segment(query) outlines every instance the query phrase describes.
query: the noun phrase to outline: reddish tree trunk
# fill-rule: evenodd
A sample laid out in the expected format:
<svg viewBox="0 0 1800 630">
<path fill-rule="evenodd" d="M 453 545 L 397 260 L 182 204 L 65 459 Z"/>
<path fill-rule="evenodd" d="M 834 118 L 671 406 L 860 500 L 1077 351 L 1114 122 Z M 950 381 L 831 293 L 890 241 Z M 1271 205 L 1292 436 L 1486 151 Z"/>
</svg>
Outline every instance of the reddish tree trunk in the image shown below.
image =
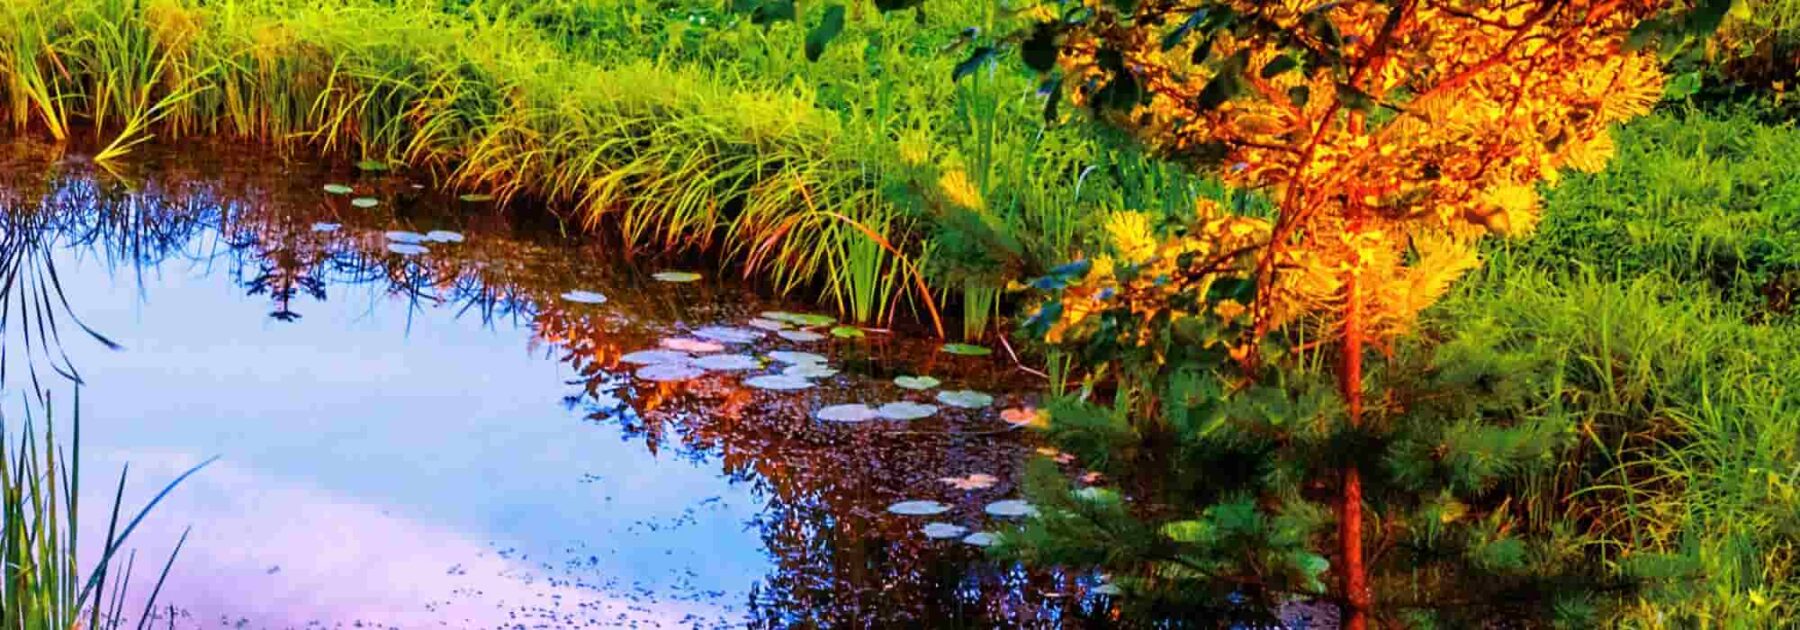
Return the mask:
<svg viewBox="0 0 1800 630">
<path fill-rule="evenodd" d="M 1366 630 L 1368 625 L 1369 593 L 1362 546 L 1362 490 L 1359 470 L 1352 462 L 1344 465 L 1340 511 L 1339 532 L 1343 569 L 1342 573 L 1345 602 L 1342 608 L 1342 627 L 1348 630 Z M 1363 401 L 1362 380 L 1362 361 L 1364 336 L 1363 301 L 1356 272 L 1352 272 L 1346 284 L 1346 302 L 1340 381 L 1340 389 L 1347 402 L 1348 421 L 1352 427 L 1361 427 Z"/>
</svg>

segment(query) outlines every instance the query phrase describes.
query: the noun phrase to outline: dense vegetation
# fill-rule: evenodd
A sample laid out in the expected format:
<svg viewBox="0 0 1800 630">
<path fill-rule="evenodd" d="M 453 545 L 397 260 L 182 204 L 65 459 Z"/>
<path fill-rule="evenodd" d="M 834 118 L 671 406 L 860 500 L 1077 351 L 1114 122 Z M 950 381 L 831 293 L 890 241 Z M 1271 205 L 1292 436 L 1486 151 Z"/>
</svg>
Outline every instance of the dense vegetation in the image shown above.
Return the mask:
<svg viewBox="0 0 1800 630">
<path fill-rule="evenodd" d="M 852 319 L 939 321 L 938 304 L 957 305 L 965 336 L 980 337 L 1036 299 L 1016 286 L 1118 245 L 1119 234 L 1178 234 L 1212 210 L 1266 218 L 1272 204 L 1200 177 L 1187 161 L 1150 156 L 1131 135 L 1094 125 L 1030 71 L 991 57 L 1042 15 L 972 0 L 849 4 L 829 45 L 809 43 L 836 4 L 661 0 L 334 1 L 19 0 L 0 5 L 0 119 L 17 131 L 94 142 L 100 160 L 121 159 L 140 140 L 223 134 L 341 155 L 370 167 L 428 169 L 454 187 L 549 211 L 649 250 L 706 249 L 781 290 L 816 292 Z M 1671 103 L 1616 132 L 1617 154 L 1602 172 L 1571 175 L 1543 189 L 1542 222 L 1528 239 L 1483 245 L 1482 261 L 1369 369 L 1393 398 L 1370 414 L 1410 429 L 1383 447 L 1471 454 L 1423 472 L 1391 460 L 1372 484 L 1418 521 L 1508 514 L 1535 537 L 1515 536 L 1501 520 L 1468 518 L 1453 544 L 1386 556 L 1389 565 L 1456 567 L 1426 576 L 1375 570 L 1378 590 L 1397 592 L 1389 620 L 1428 626 L 1515 614 L 1634 626 L 1772 627 L 1800 613 L 1800 331 L 1792 311 L 1800 275 L 1800 137 L 1793 119 L 1800 11 L 1791 0 L 1739 3 L 1715 40 L 1669 58 Z M 1144 357 L 1085 356 L 1088 379 L 1055 404 L 1050 437 L 1119 484 L 1073 495 L 1054 467 L 1039 466 L 1037 500 L 1056 509 L 1021 533 L 1023 558 L 1100 568 L 1121 579 L 1127 607 L 1146 615 L 1261 616 L 1291 596 L 1322 597 L 1327 560 L 1308 551 L 1328 513 L 1293 509 L 1271 524 L 1250 497 L 1315 491 L 1295 483 L 1313 462 L 1262 460 L 1269 425 L 1337 414 L 1329 356 L 1294 338 L 1298 355 L 1263 384 L 1225 396 L 1178 369 L 1145 369 Z M 1201 399 L 1254 410 L 1257 424 L 1222 433 L 1200 430 Z M 1209 569 L 1247 563 L 1283 569 L 1265 584 L 1219 586 Z M 1298 435 L 1322 458 L 1365 446 L 1334 434 Z M 1205 572 L 1167 569 L 1182 550 L 1206 549 Z M 1458 594 L 1514 607 L 1435 606 Z M 1498 423 L 1488 432 L 1446 430 L 1469 416 Z M 1200 518 L 1181 512 L 1198 501 L 1234 507 Z M 1093 517 L 1058 524 L 1057 513 Z"/>
</svg>

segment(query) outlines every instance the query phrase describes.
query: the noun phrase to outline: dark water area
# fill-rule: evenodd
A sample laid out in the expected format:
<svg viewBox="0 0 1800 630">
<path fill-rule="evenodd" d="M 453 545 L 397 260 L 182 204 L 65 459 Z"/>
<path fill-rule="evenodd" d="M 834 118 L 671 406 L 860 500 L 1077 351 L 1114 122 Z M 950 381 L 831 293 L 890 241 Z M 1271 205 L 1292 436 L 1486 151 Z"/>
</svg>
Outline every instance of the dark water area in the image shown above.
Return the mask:
<svg viewBox="0 0 1800 630">
<path fill-rule="evenodd" d="M 79 375 L 85 510 L 97 514 L 111 504 L 111 476 L 130 463 L 126 506 L 136 507 L 179 472 L 213 455 L 221 458 L 176 489 L 131 538 L 138 553 L 132 589 L 140 598 L 185 527 L 193 529 L 159 598 L 159 627 L 342 627 L 1081 626 L 1106 617 L 1093 576 L 1023 571 L 957 539 L 930 540 L 920 528 L 932 520 L 997 532 L 1007 521 L 983 513 L 985 504 L 1018 496 L 1016 471 L 1036 443 L 1000 418 L 1001 410 L 1030 403 L 1039 382 L 1000 357 L 952 356 L 926 335 L 876 332 L 860 339 L 788 340 L 769 334 L 725 350 L 763 357 L 778 349 L 818 353 L 839 373 L 798 392 L 747 388 L 748 377 L 781 371 L 781 362 L 672 383 L 637 378 L 624 356 L 715 325 L 740 328 L 766 310 L 807 311 L 728 277 L 674 285 L 651 277 L 676 264 L 595 243 L 576 246 L 539 222 L 442 193 L 425 173 L 359 173 L 348 165 L 290 162 L 266 151 L 230 146 L 147 147 L 114 171 L 23 140 L 0 144 L 0 202 L 8 270 L 4 411 L 16 426 L 34 389 L 47 391 L 65 411 Z M 990 392 L 995 404 L 908 421 L 828 422 L 813 416 L 827 404 L 932 400 L 937 392 L 900 389 L 892 378 L 927 373 L 951 388 Z M 462 242 L 426 242 L 426 254 L 398 254 L 386 231 L 456 231 Z M 951 510 L 932 517 L 892 515 L 886 507 L 911 498 L 944 502 Z M 959 489 L 943 479 L 993 475 L 992 487 Z M 577 289 L 606 296 L 599 305 L 562 298 Z M 98 517 L 83 527 L 90 543 L 105 533 Z M 356 195 L 329 195 L 328 183 L 350 184 Z M 370 209 L 349 203 L 362 194 L 380 201 Z"/>
</svg>

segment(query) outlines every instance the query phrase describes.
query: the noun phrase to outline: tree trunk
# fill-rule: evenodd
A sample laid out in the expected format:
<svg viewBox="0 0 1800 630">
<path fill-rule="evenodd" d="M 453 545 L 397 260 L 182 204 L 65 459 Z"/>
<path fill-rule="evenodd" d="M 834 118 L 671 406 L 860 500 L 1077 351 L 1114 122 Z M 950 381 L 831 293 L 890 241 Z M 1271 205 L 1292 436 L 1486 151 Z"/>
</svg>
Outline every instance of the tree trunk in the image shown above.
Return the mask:
<svg viewBox="0 0 1800 630">
<path fill-rule="evenodd" d="M 1354 462 L 1347 462 L 1342 473 L 1342 492 L 1339 519 L 1339 532 L 1343 569 L 1342 573 L 1345 602 L 1341 610 L 1342 627 L 1348 630 L 1367 630 L 1370 595 L 1363 561 L 1362 492 L 1360 473 Z M 1346 301 L 1339 389 L 1347 402 L 1348 421 L 1353 428 L 1361 426 L 1363 406 L 1362 365 L 1364 336 L 1363 303 L 1357 272 L 1352 271 L 1345 285 Z"/>
</svg>

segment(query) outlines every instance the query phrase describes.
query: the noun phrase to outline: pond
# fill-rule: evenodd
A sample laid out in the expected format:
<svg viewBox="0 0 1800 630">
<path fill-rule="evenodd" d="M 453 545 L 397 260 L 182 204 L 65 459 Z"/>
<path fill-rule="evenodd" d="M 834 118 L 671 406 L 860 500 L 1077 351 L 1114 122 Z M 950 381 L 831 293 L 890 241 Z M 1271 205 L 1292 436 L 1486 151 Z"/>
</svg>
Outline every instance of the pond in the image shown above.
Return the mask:
<svg viewBox="0 0 1800 630">
<path fill-rule="evenodd" d="M 138 552 L 131 591 L 141 598 L 184 529 L 193 529 L 158 600 L 158 619 L 177 627 L 650 627 L 922 624 L 931 626 L 1063 623 L 1105 613 L 1091 575 L 1032 572 L 988 558 L 962 535 L 1005 527 L 985 506 L 1019 496 L 1015 472 L 1034 444 L 1001 413 L 1027 403 L 1040 383 L 1002 357 L 952 354 L 928 335 L 877 330 L 842 340 L 801 314 L 807 305 L 776 302 L 741 278 L 717 278 L 705 262 L 631 254 L 600 239 L 562 239 L 553 223 L 517 219 L 488 200 L 441 194 L 427 173 L 361 173 L 348 164 L 309 164 L 230 145 L 145 148 L 117 172 L 33 143 L 0 144 L 0 213 L 5 215 L 10 326 L 5 327 L 7 416 L 21 419 L 32 387 L 65 404 L 79 390 L 86 536 L 98 539 L 115 472 L 130 463 L 126 506 L 140 506 L 166 481 L 209 456 L 220 458 L 176 489 L 131 537 Z M 893 514 L 888 507 L 907 500 L 940 501 L 948 510 L 930 517 Z M 917 420 L 883 419 L 852 405 L 902 402 Z"/>
</svg>

